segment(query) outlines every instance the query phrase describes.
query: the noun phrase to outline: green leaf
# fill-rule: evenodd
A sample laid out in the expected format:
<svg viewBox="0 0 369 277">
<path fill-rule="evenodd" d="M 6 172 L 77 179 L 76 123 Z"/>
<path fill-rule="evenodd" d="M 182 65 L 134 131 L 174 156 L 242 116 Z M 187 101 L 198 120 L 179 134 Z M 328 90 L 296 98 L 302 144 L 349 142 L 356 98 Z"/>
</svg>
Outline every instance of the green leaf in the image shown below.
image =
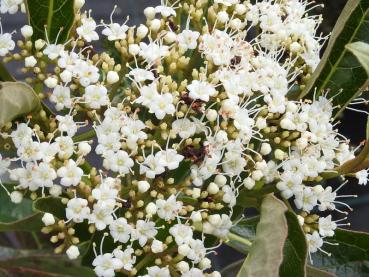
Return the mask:
<svg viewBox="0 0 369 277">
<path fill-rule="evenodd" d="M 221 276 L 224 277 L 232 277 L 236 276 L 242 265 L 244 260 L 240 260 L 238 261 L 233 263 L 224 268 L 221 272 Z"/>
<path fill-rule="evenodd" d="M 13 222 L 1 223 L 0 224 L 0 232 L 12 231 L 16 231 L 35 232 L 40 231 L 43 226 L 44 226 L 41 220 L 41 219 L 43 215 L 42 213 L 37 213 L 32 215 L 31 215 L 22 219 Z"/>
<path fill-rule="evenodd" d="M 49 197 L 43 197 L 45 198 L 40 198 L 33 202 L 33 208 L 35 211 L 39 211 L 45 213 L 50 213 L 52 214 L 59 219 L 64 219 L 65 217 L 65 205 L 61 202 L 61 198 Z"/>
<path fill-rule="evenodd" d="M 369 76 L 369 44 L 359 41 L 360 42 L 356 42 L 346 45 L 346 49 L 347 49 L 353 53 L 359 61 L 366 71 Z"/>
<path fill-rule="evenodd" d="M 0 214 L 0 223 L 7 223 L 15 221 L 31 215 L 33 214 L 32 205 L 32 201 L 28 199 L 23 199 L 22 203 L 16 204 L 12 202 L 11 201 L 9 195 L 2 190 L 2 188 L 1 187 L 0 196 L 0 201 L 1 205 Z M 11 186 L 10 185 L 6 185 L 6 187 L 10 188 Z"/>
<path fill-rule="evenodd" d="M 5 276 L 2 274 L 9 274 L 9 276 L 48 277 L 77 277 L 81 276 L 86 277 L 91 277 L 96 276 L 92 270 L 86 267 L 80 266 L 78 262 L 68 260 L 68 258 L 64 256 L 59 256 L 49 253 L 45 253 L 37 251 L 29 251 L 0 248 L 0 267 L 1 269 L 0 276 Z"/>
<path fill-rule="evenodd" d="M 24 83 L 18 82 L 0 82 L 0 128 L 5 124 L 18 117 L 22 115 L 28 114 L 40 108 L 41 107 L 39 99 L 30 86 Z"/>
<path fill-rule="evenodd" d="M 278 276 L 279 272 L 279 268 L 283 259 L 283 249 L 285 241 L 287 237 L 288 231 L 287 221 L 285 215 L 287 208 L 283 203 L 272 195 L 268 194 L 264 199 L 261 205 L 261 210 L 260 221 L 257 226 L 255 240 L 252 245 L 251 249 L 237 277 L 251 277 L 255 276 L 260 277 Z"/>
<path fill-rule="evenodd" d="M 369 276 L 369 233 L 355 232 L 341 229 L 337 229 L 333 238 L 328 240 L 331 243 L 338 243 L 339 245 L 324 244 L 323 249 L 331 254 L 331 257 L 321 252 L 312 255 L 313 265 L 323 270 L 331 272 L 335 274 L 339 277 Z"/>
<path fill-rule="evenodd" d="M 69 38 L 70 32 L 74 22 L 74 0 L 28 0 L 26 3 L 29 23 L 33 28 L 34 32 L 32 38 L 33 42 L 39 39 L 48 39 L 52 43 L 63 43 Z M 45 32 L 45 25 L 46 27 L 46 35 Z"/>
<path fill-rule="evenodd" d="M 332 273 L 319 269 L 315 267 L 309 266 L 306 267 L 307 275 L 305 276 L 310 277 L 336 277 L 336 275 Z"/>
<path fill-rule="evenodd" d="M 287 220 L 288 228 L 288 236 L 284 246 L 284 255 L 283 262 L 280 268 L 279 273 L 279 277 L 300 276 L 305 276 L 305 270 L 307 259 L 307 244 L 306 240 L 305 235 L 301 227 L 295 214 L 291 211 L 287 211 L 285 215 Z"/>
<path fill-rule="evenodd" d="M 342 112 L 347 105 L 369 84 L 368 76 L 364 68 L 360 64 L 353 54 L 345 48 L 345 45 L 358 41 L 369 43 L 369 0 L 349 0 L 340 16 L 334 29 L 330 40 L 321 62 L 313 75 L 306 88 L 299 97 L 313 98 L 315 89 L 317 89 L 317 96 L 322 94 L 325 90 L 329 90 L 328 97 L 336 96 L 333 100 L 334 106 L 341 105 L 341 109 L 336 109 L 336 115 Z"/>
<path fill-rule="evenodd" d="M 0 81 L 10 81 L 12 82 L 17 81 L 15 79 L 9 72 L 5 66 L 3 62 L 0 62 Z"/>
</svg>

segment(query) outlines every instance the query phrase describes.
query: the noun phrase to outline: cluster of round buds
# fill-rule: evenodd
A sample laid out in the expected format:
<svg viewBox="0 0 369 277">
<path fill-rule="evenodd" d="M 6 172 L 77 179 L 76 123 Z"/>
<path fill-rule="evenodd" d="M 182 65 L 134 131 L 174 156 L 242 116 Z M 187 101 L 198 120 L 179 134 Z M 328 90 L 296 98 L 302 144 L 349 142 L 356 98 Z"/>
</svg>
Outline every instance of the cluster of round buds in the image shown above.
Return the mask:
<svg viewBox="0 0 369 277">
<path fill-rule="evenodd" d="M 24 73 L 32 73 L 36 75 L 26 80 L 34 87 L 46 86 L 46 94 L 39 90 L 40 98 L 48 98 L 56 115 L 47 115 L 44 111 L 25 122 L 5 125 L 1 134 L 4 139 L 10 139 L 16 150 L 16 156 L 10 158 L 0 157 L 0 176 L 8 173 L 11 180 L 18 183 L 11 195 L 18 203 L 24 194 L 30 193 L 33 199 L 49 195 L 61 201 L 65 208 L 65 218 L 47 214 L 43 217 L 44 232 L 52 234 L 51 241 L 58 244 L 56 252 L 65 252 L 72 260 L 78 257 L 80 240 L 77 230 L 85 227 L 94 237 L 92 266 L 98 276 L 109 277 L 118 272 L 131 276 L 201 276 L 218 277 L 220 273 L 211 270 L 210 254 L 225 240 L 237 217 L 234 211 L 240 191 L 270 187 L 284 198 L 293 200 L 308 241 L 310 253 L 322 248 L 324 238 L 332 236 L 338 224 L 330 216 L 321 217 L 312 211 L 341 211 L 336 189 L 323 185 L 324 175 L 354 157 L 347 140 L 338 133 L 332 119 L 332 105 L 329 99 L 321 97 L 312 101 L 288 101 L 288 92 L 294 87 L 302 88 L 319 61 L 319 51 L 325 39 L 314 34 L 322 18 L 307 16 L 306 11 L 312 7 L 304 0 L 264 1 L 214 0 L 185 0 L 179 4 L 167 2 L 144 10 L 147 22 L 138 26 L 129 26 L 127 21 L 114 22 L 112 13 L 111 22 L 97 24 L 90 13 L 78 12 L 74 38 L 64 44 L 43 40 L 31 41 L 32 29 L 29 25 L 22 28 L 25 41 L 18 42 L 22 54 L 8 54 L 14 47 L 10 38 L 0 46 L 0 55 L 4 49 L 4 61 L 24 60 Z M 95 53 L 90 43 L 105 39 L 109 48 L 107 52 Z M 356 174 L 360 184 L 367 184 L 367 171 Z M 214 246 L 214 236 L 221 242 Z M 92 168 L 91 159 L 97 166 Z"/>
</svg>

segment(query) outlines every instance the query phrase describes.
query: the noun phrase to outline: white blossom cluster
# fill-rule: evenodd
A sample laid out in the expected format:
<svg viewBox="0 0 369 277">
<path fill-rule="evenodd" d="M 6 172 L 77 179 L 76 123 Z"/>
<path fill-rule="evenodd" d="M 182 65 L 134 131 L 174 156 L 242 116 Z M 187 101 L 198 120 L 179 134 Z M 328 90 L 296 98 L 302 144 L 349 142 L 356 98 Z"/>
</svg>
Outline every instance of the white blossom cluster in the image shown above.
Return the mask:
<svg viewBox="0 0 369 277">
<path fill-rule="evenodd" d="M 53 234 L 51 242 L 63 242 L 55 251 L 65 251 L 72 260 L 79 256 L 77 226 L 87 225 L 88 232 L 102 238 L 94 242 L 92 265 L 97 276 L 110 277 L 119 272 L 130 276 L 161 277 L 173 276 L 196 277 L 205 276 L 218 277 L 220 273 L 212 270 L 209 256 L 218 245 L 208 243 L 214 236 L 223 242 L 239 216 L 234 211 L 239 193 L 267 188 L 287 199 L 292 199 L 308 241 L 310 253 L 315 252 L 323 246 L 324 238 L 333 236 L 338 224 L 331 216 L 319 217 L 316 211 L 343 211 L 337 191 L 322 182 L 325 175 L 355 156 L 346 138 L 339 134 L 332 119 L 333 108 L 330 100 L 322 96 L 311 101 L 288 100 L 288 93 L 295 86 L 304 86 L 303 81 L 317 66 L 324 38 L 315 34 L 321 18 L 305 14 L 311 7 L 306 0 L 262 1 L 252 4 L 248 1 L 230 0 L 201 1 L 187 0 L 178 4 L 168 2 L 145 9 L 146 23 L 138 26 L 129 26 L 126 20 L 97 24 L 90 13 L 78 13 L 74 39 L 64 44 L 41 39 L 31 43 L 32 27 L 24 26 L 22 31 L 25 41 L 18 44 L 26 50 L 24 56 L 11 56 L 15 45 L 9 32 L 0 35 L 0 55 L 8 59 L 24 60 L 24 71 L 37 76 L 27 80 L 33 85 L 46 85 L 47 93 L 43 94 L 53 105 L 54 115 L 41 114 L 41 119 L 34 117 L 3 128 L 2 137 L 10 140 L 16 151 L 15 157 L 0 157 L 0 176 L 8 173 L 11 180 L 17 183 L 10 195 L 14 202 L 21 202 L 23 195 L 30 195 L 33 199 L 49 195 L 60 200 L 65 206 L 65 219 L 46 213 L 43 219 L 45 233 Z M 22 1 L 1 1 L 1 12 L 14 13 Z M 98 54 L 94 52 L 92 43 L 105 39 L 110 50 Z M 361 184 L 367 184 L 367 171 L 356 174 Z M 99 160 L 99 166 L 90 167 L 90 160 Z"/>
</svg>

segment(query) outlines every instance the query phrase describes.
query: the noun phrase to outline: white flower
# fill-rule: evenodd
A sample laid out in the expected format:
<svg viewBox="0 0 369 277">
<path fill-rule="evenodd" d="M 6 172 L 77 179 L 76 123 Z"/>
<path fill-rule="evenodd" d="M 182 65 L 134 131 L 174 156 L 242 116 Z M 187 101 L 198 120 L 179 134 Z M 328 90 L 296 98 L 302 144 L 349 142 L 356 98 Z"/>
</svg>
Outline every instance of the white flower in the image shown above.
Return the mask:
<svg viewBox="0 0 369 277">
<path fill-rule="evenodd" d="M 176 150 L 172 149 L 167 149 L 169 150 L 161 151 L 160 151 L 155 154 L 155 158 L 161 161 L 158 163 L 162 164 L 170 170 L 173 170 L 179 167 L 180 162 L 184 159 L 184 156 L 178 154 Z"/>
<path fill-rule="evenodd" d="M 49 164 L 42 162 L 39 165 L 34 167 L 32 173 L 32 183 L 37 186 L 40 187 L 50 187 L 53 185 L 53 181 L 57 178 L 57 175 L 55 171 Z"/>
<path fill-rule="evenodd" d="M 19 5 L 21 5 L 23 2 L 23 0 L 1 0 L 0 5 L 0 12 L 4 14 L 4 13 L 15 14 L 17 11 L 18 13 Z"/>
<path fill-rule="evenodd" d="M 48 44 L 44 50 L 43 51 L 44 54 L 47 55 L 50 60 L 54 60 L 58 58 L 64 51 L 64 46 L 61 44 Z"/>
<path fill-rule="evenodd" d="M 83 87 L 87 87 L 91 84 L 98 82 L 100 76 L 99 73 L 99 69 L 95 66 L 84 61 L 80 60 L 79 60 L 75 66 L 75 67 L 72 72 L 73 72 L 73 76 L 79 78 L 79 82 Z"/>
<path fill-rule="evenodd" d="M 96 22 L 90 17 L 86 18 L 83 18 L 81 21 L 82 25 L 77 28 L 76 30 L 77 34 L 85 40 L 85 41 L 89 42 L 100 39 L 99 38 L 99 37 L 96 31 L 95 32 L 97 25 L 96 27 Z"/>
<path fill-rule="evenodd" d="M 12 34 L 8 33 L 1 33 L 0 36 L 0 56 L 4 56 L 6 55 L 15 48 L 15 43 L 12 39 Z"/>
<path fill-rule="evenodd" d="M 212 234 L 220 238 L 226 238 L 232 225 L 232 222 L 228 215 L 224 214 L 221 215 L 217 214 L 213 214 L 208 217 L 208 221 L 206 221 L 203 225 L 203 230 L 205 233 Z"/>
<path fill-rule="evenodd" d="M 150 154 L 152 155 L 147 156 L 142 164 L 140 164 L 140 174 L 145 174 L 147 178 L 153 179 L 157 175 L 159 175 L 165 172 L 165 165 L 162 159 L 157 159 L 154 155 Z"/>
<path fill-rule="evenodd" d="M 368 181 L 368 170 L 364 170 L 366 169 L 359 171 L 355 174 L 355 176 L 358 180 L 359 185 L 367 185 Z"/>
<path fill-rule="evenodd" d="M 170 228 L 169 231 L 169 232 L 173 237 L 178 245 L 187 244 L 189 243 L 193 236 L 193 231 L 191 227 L 183 224 L 176 224 Z"/>
<path fill-rule="evenodd" d="M 318 232 L 316 231 L 315 231 L 311 234 L 306 234 L 307 244 L 308 242 L 308 248 L 310 253 L 314 253 L 323 246 L 323 239 L 320 237 Z"/>
<path fill-rule="evenodd" d="M 191 84 L 186 87 L 189 91 L 189 96 L 194 99 L 199 99 L 205 102 L 208 102 L 210 97 L 215 96 L 217 93 L 213 85 L 205 81 L 203 81 L 193 80 Z"/>
<path fill-rule="evenodd" d="M 66 86 L 63 86 L 57 85 L 54 89 L 52 94 L 50 95 L 49 99 L 56 104 L 55 106 L 58 111 L 62 110 L 62 109 L 66 108 L 70 109 L 72 105 L 72 102 L 70 94 L 70 88 Z"/>
<path fill-rule="evenodd" d="M 177 39 L 179 48 L 183 51 L 187 51 L 188 49 L 192 50 L 196 48 L 197 46 L 197 41 L 200 35 L 200 33 L 196 31 L 187 30 L 183 30 L 179 35 L 178 33 Z"/>
<path fill-rule="evenodd" d="M 94 204 L 93 209 L 89 217 L 89 223 L 94 223 L 97 230 L 103 230 L 109 225 L 113 222 L 114 219 L 112 215 L 113 211 L 111 206 L 109 205 L 104 205 L 103 203 L 99 202 L 96 204 Z"/>
<path fill-rule="evenodd" d="M 332 222 L 332 217 L 333 216 L 329 215 L 326 217 L 320 217 L 318 222 L 319 224 L 319 234 L 323 237 L 330 237 L 334 236 L 334 231 L 337 227 L 337 225 L 333 220 Z"/>
<path fill-rule="evenodd" d="M 66 165 L 58 169 L 57 172 L 58 176 L 61 177 L 61 182 L 60 180 L 61 185 L 62 185 L 66 187 L 73 186 L 77 186 L 81 180 L 81 179 L 83 175 L 83 170 L 76 165 L 75 161 L 74 161 L 70 159 L 66 164 Z"/>
<path fill-rule="evenodd" d="M 129 76 L 133 76 L 134 80 L 138 83 L 140 83 L 148 80 L 152 81 L 155 80 L 154 74 L 150 71 L 144 69 L 138 68 L 134 68 L 136 69 L 132 69 L 129 73 Z M 155 85 L 154 83 L 153 85 Z M 156 89 L 156 86 L 155 87 Z M 142 95 L 142 92 L 141 93 Z"/>
<path fill-rule="evenodd" d="M 73 198 L 68 201 L 66 211 L 66 217 L 68 220 L 72 220 L 77 223 L 81 223 L 82 222 L 89 217 L 90 213 L 90 209 L 88 206 L 88 202 L 86 199 L 80 198 Z"/>
<path fill-rule="evenodd" d="M 303 179 L 301 175 L 297 173 L 293 173 L 292 171 L 287 171 L 283 173 L 282 173 L 280 177 L 280 181 L 277 183 L 276 187 L 280 190 L 283 197 L 287 199 L 298 193 L 302 190 L 302 181 Z"/>
<path fill-rule="evenodd" d="M 66 251 L 66 253 L 69 259 L 72 260 L 77 259 L 79 257 L 80 253 L 78 247 L 74 245 L 70 246 Z"/>
<path fill-rule="evenodd" d="M 135 264 L 136 260 L 136 256 L 132 255 L 134 254 L 134 249 L 130 246 L 129 246 L 123 251 L 119 249 L 115 249 L 113 252 L 113 255 L 122 262 L 123 266 L 123 269 L 130 271 L 133 269 L 133 265 Z"/>
<path fill-rule="evenodd" d="M 136 227 L 133 232 L 132 235 L 132 239 L 137 240 L 138 240 L 139 243 L 141 247 L 145 246 L 148 240 L 154 238 L 158 232 L 155 227 L 155 223 L 151 221 L 138 220 L 136 223 Z"/>
<path fill-rule="evenodd" d="M 62 134 L 66 132 L 69 137 L 73 137 L 76 133 L 78 129 L 78 127 L 76 123 L 74 121 L 73 116 L 69 115 L 62 116 L 57 114 L 56 119 L 58 122 L 58 129 Z"/>
<path fill-rule="evenodd" d="M 103 31 L 102 32 L 103 35 L 107 36 L 109 41 L 119 40 L 123 40 L 127 37 L 126 32 L 127 32 L 129 28 L 127 25 L 123 24 L 124 25 L 120 25 L 117 23 L 112 23 L 108 25 L 107 25 Z"/>
<path fill-rule="evenodd" d="M 296 206 L 298 209 L 302 209 L 308 212 L 312 210 L 317 204 L 318 197 L 317 196 L 313 189 L 311 187 L 307 187 L 305 186 L 302 191 L 300 191 L 296 193 L 294 202 Z"/>
<path fill-rule="evenodd" d="M 91 85 L 87 87 L 86 87 L 84 96 L 85 100 L 90 108 L 95 109 L 99 109 L 103 106 L 105 106 L 109 104 L 109 99 L 107 94 L 107 90 L 104 86 L 100 85 Z"/>
<path fill-rule="evenodd" d="M 115 270 L 121 269 L 124 265 L 120 259 L 114 257 L 113 254 L 109 253 L 104 253 L 106 254 L 101 254 L 97 256 L 94 260 L 92 264 L 95 268 L 94 269 L 95 272 L 98 277 L 114 277 L 115 275 Z"/>
<path fill-rule="evenodd" d="M 59 149 L 58 156 L 60 159 L 67 159 L 73 155 L 74 149 L 74 143 L 71 137 L 67 136 L 60 136 L 55 139 L 55 142 L 59 145 Z"/>
<path fill-rule="evenodd" d="M 158 94 L 148 106 L 149 106 L 149 111 L 150 113 L 154 113 L 156 117 L 160 120 L 164 118 L 166 114 L 173 115 L 175 111 L 175 108 L 173 104 L 173 98 L 172 94 L 168 93 L 163 93 L 165 94 Z"/>
<path fill-rule="evenodd" d="M 143 276 L 144 277 L 169 277 L 171 276 L 168 268 L 166 267 L 161 268 L 157 266 L 147 267 L 148 274 Z"/>
<path fill-rule="evenodd" d="M 172 195 L 166 200 L 160 199 L 156 200 L 157 212 L 158 216 L 163 219 L 167 221 L 175 219 L 179 212 L 182 208 L 182 202 L 180 202 L 176 200 L 176 196 Z"/>
<path fill-rule="evenodd" d="M 5 173 L 7 172 L 9 167 L 11 163 L 10 159 L 5 158 L 4 159 L 0 153 L 0 177 Z"/>
<path fill-rule="evenodd" d="M 191 241 L 190 239 L 189 246 L 190 250 L 186 256 L 195 263 L 198 263 L 205 257 L 206 253 L 206 249 L 204 245 L 203 241 L 202 241 L 198 239 L 192 239 Z"/>
<path fill-rule="evenodd" d="M 129 173 L 134 164 L 133 160 L 129 157 L 128 153 L 122 150 L 117 151 L 119 152 L 110 152 L 106 154 L 107 165 L 109 169 L 113 171 L 113 172 L 117 172 L 120 174 L 124 174 L 122 175 Z"/>
<path fill-rule="evenodd" d="M 128 224 L 126 219 L 122 217 L 113 221 L 109 226 L 110 233 L 114 240 L 114 241 L 118 241 L 122 243 L 127 243 L 130 238 L 130 236 L 133 230 L 133 228 Z"/>
<path fill-rule="evenodd" d="M 141 42 L 140 45 L 141 50 L 139 54 L 149 63 L 154 63 L 158 60 L 169 55 L 169 47 L 164 45 L 158 44 L 154 42 L 147 44 L 145 42 Z"/>
<path fill-rule="evenodd" d="M 172 122 L 172 132 L 179 135 L 181 138 L 186 139 L 192 137 L 196 132 L 196 125 L 190 120 L 186 118 L 181 118 L 183 119 L 177 119 Z"/>
</svg>

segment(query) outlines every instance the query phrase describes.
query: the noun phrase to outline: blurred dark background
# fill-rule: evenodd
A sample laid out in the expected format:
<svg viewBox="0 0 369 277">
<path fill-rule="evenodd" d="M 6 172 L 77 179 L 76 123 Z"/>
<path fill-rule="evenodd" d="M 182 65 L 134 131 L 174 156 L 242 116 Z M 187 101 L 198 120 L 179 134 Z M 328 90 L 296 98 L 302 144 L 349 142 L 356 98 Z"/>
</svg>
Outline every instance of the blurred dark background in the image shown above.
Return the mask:
<svg viewBox="0 0 369 277">
<path fill-rule="evenodd" d="M 113 19 L 124 21 L 128 14 L 130 17 L 130 25 L 137 25 L 144 20 L 143 9 L 147 6 L 154 6 L 160 3 L 160 0 L 86 0 L 85 9 L 92 9 L 92 14 L 98 23 L 103 18 L 107 23 L 114 5 L 118 6 Z M 354 181 L 342 188 L 339 194 L 359 194 L 359 198 L 347 200 L 353 210 L 348 216 L 348 222 L 350 222 L 352 230 L 365 231 L 369 231 L 369 219 L 367 215 L 369 210 L 369 186 L 360 186 Z M 352 140 L 353 145 L 358 145 L 365 137 L 365 129 L 367 116 L 362 113 L 347 111 L 341 119 L 341 123 L 339 127 L 344 135 Z M 325 34 L 330 33 L 347 0 L 319 0 L 315 3 L 324 4 L 324 8 L 316 8 L 314 13 L 323 14 L 324 22 L 319 30 Z M 221 268 L 243 257 L 225 245 L 214 258 L 217 267 Z M 2 23 L 5 31 L 12 31 L 21 27 L 25 22 L 25 16 L 20 14 L 10 16 L 8 15 L 2 15 Z M 16 71 L 16 67 L 11 69 L 18 77 L 21 73 Z"/>
</svg>

